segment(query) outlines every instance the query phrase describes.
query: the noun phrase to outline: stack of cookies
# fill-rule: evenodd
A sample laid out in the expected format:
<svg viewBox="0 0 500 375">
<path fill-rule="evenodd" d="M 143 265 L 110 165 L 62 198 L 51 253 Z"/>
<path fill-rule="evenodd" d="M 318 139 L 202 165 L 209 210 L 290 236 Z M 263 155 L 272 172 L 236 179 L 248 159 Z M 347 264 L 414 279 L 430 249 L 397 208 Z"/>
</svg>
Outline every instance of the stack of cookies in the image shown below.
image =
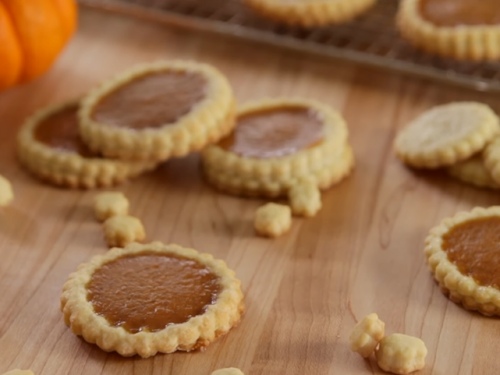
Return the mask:
<svg viewBox="0 0 500 375">
<path fill-rule="evenodd" d="M 69 187 L 91 188 L 114 185 L 153 168 L 159 163 L 173 157 L 179 157 L 201 149 L 208 144 L 215 142 L 229 133 L 234 125 L 234 100 L 232 90 L 226 78 L 214 68 L 205 64 L 181 61 L 170 61 L 139 66 L 129 71 L 120 74 L 96 88 L 81 100 L 62 104 L 43 109 L 27 120 L 20 132 L 18 145 L 20 161 L 34 174 L 54 184 Z"/>
<path fill-rule="evenodd" d="M 480 187 L 500 189 L 500 130 L 499 119 L 492 109 L 485 104 L 470 102 L 459 102 L 436 107 L 418 117 L 398 134 L 395 144 L 395 150 L 399 158 L 408 165 L 417 168 L 426 168 L 430 169 L 445 168 L 449 174 L 465 182 Z"/>
<path fill-rule="evenodd" d="M 159 163 L 173 157 L 179 157 L 204 149 L 202 156 L 203 168 L 208 181 L 222 191 L 237 195 L 271 197 L 286 196 L 291 188 L 302 182 L 317 189 L 325 189 L 342 180 L 352 169 L 354 162 L 353 152 L 347 141 L 347 127 L 341 115 L 330 108 L 314 101 L 294 99 L 280 99 L 266 100 L 244 106 L 235 114 L 235 101 L 232 89 L 226 78 L 212 66 L 194 62 L 170 61 L 138 66 L 103 83 L 79 101 L 61 104 L 40 111 L 26 121 L 19 135 L 19 153 L 22 163 L 36 175 L 57 185 L 88 188 L 111 186 L 153 168 Z M 308 211 L 298 199 L 297 211 Z"/>
</svg>

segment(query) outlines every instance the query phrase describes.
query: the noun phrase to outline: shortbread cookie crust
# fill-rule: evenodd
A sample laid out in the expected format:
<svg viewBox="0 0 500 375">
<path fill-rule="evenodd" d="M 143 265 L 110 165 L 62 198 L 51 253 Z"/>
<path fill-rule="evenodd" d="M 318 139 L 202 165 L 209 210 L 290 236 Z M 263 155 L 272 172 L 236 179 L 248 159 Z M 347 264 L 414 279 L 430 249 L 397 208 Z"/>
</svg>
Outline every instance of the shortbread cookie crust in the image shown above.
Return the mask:
<svg viewBox="0 0 500 375">
<path fill-rule="evenodd" d="M 303 108 L 310 109 L 320 117 L 324 124 L 324 138 L 319 143 L 286 156 L 271 158 L 259 158 L 243 157 L 216 144 L 208 146 L 202 153 L 203 170 L 208 181 L 220 190 L 236 195 L 273 197 L 286 195 L 290 187 L 297 181 L 304 178 L 310 178 L 315 181 L 321 189 L 326 189 L 346 176 L 354 166 L 354 157 L 351 149 L 347 144 L 348 133 L 346 124 L 340 114 L 326 106 L 315 101 L 296 99 L 276 99 L 247 104 L 238 111 L 238 118 L 249 114 L 284 108 Z"/>
<path fill-rule="evenodd" d="M 471 276 L 464 275 L 453 262 L 450 261 L 447 254 L 443 248 L 444 241 L 443 237 L 458 225 L 479 219 L 490 218 L 500 218 L 500 206 L 494 206 L 489 208 L 482 208 L 478 207 L 469 212 L 461 212 L 451 218 L 445 219 L 437 226 L 431 230 L 425 242 L 425 253 L 428 264 L 435 278 L 438 282 L 443 292 L 453 301 L 457 303 L 461 303 L 465 308 L 472 310 L 476 310 L 487 316 L 496 315 L 500 315 L 500 290 L 492 286 L 485 286 L 481 285 Z"/>
<path fill-rule="evenodd" d="M 63 288 L 61 299 L 61 309 L 66 323 L 76 335 L 81 335 L 87 342 L 96 344 L 105 351 L 115 351 L 124 356 L 131 356 L 137 354 L 144 358 L 152 356 L 159 352 L 166 353 L 172 353 L 178 350 L 189 351 L 205 347 L 220 336 L 226 333 L 239 322 L 244 309 L 243 296 L 240 286 L 240 281 L 234 277 L 234 271 L 230 270 L 223 261 L 214 259 L 211 254 L 202 254 L 194 250 L 181 247 L 177 245 L 165 245 L 158 242 L 144 245 L 132 244 L 123 249 L 115 248 L 103 255 L 96 256 L 88 263 L 80 265 L 77 271 L 70 275 Z M 87 286 L 92 279 L 93 274 L 106 264 L 125 257 L 138 255 L 147 253 L 154 253 L 190 259 L 206 267 L 219 278 L 220 289 L 216 301 L 208 307 L 203 314 L 194 316 L 184 323 L 172 324 L 157 332 L 143 331 L 132 334 L 123 328 L 111 326 L 106 318 L 95 313 L 93 306 L 87 299 Z"/>
<path fill-rule="evenodd" d="M 489 172 L 493 180 L 498 184 L 500 184 L 500 137 L 496 137 L 485 149 L 483 153 L 484 165 Z"/>
<path fill-rule="evenodd" d="M 339 156 L 331 157 L 327 164 L 317 169 L 312 170 L 308 173 L 297 168 L 289 170 L 291 173 L 282 177 L 276 177 L 271 174 L 259 176 L 241 176 L 237 174 L 225 173 L 220 169 L 212 170 L 204 165 L 204 170 L 205 176 L 210 183 L 220 191 L 239 196 L 256 197 L 265 197 L 272 198 L 287 195 L 291 186 L 304 178 L 315 181 L 320 190 L 325 190 L 346 178 L 354 168 L 355 163 L 354 154 L 350 146 L 345 145 L 343 151 Z"/>
<path fill-rule="evenodd" d="M 420 12 L 420 8 L 421 0 L 403 0 L 399 2 L 399 9 L 397 17 L 397 24 L 400 31 L 405 38 L 416 46 L 428 52 L 455 59 L 480 61 L 489 60 L 496 60 L 500 58 L 500 25 L 489 25 L 442 26 L 436 25 L 425 19 Z"/>
<path fill-rule="evenodd" d="M 141 65 L 120 74 L 104 82 L 84 98 L 79 113 L 82 137 L 92 150 L 101 151 L 105 156 L 127 160 L 150 160 L 163 161 L 169 158 L 184 156 L 193 151 L 200 150 L 208 144 L 215 142 L 230 132 L 234 125 L 234 109 L 235 103 L 231 87 L 226 78 L 216 69 L 210 65 L 188 61 L 174 60 Z M 95 121 L 93 117 L 93 111 L 102 99 L 137 79 L 149 75 L 166 73 L 178 74 L 192 74 L 202 76 L 206 81 L 206 85 L 203 99 L 195 104 L 187 114 L 179 118 L 175 123 L 153 128 L 135 129 L 113 126 Z"/>
<path fill-rule="evenodd" d="M 295 26 L 308 27 L 321 26 L 329 24 L 338 24 L 348 22 L 366 11 L 375 4 L 376 0 L 296 0 L 292 1 L 288 0 L 245 0 L 245 2 L 257 12 L 263 16 L 279 23 Z"/>
<path fill-rule="evenodd" d="M 74 152 L 53 148 L 37 140 L 35 136 L 36 129 L 39 124 L 52 116 L 75 107 L 75 113 L 78 106 L 78 102 L 68 102 L 47 107 L 38 111 L 25 122 L 18 135 L 18 154 L 23 165 L 35 175 L 53 184 L 73 188 L 91 188 L 112 186 L 152 169 L 157 165 L 153 162 L 125 162 L 97 157 L 84 157 Z"/>
<path fill-rule="evenodd" d="M 399 158 L 405 163 L 417 168 L 437 168 L 451 165 L 467 159 L 478 152 L 500 132 L 499 119 L 487 105 L 473 102 L 458 102 L 435 107 L 416 118 L 405 128 L 401 130 L 395 141 L 395 150 Z"/>
<path fill-rule="evenodd" d="M 484 160 L 481 154 L 480 154 L 457 164 L 453 165 L 447 169 L 448 174 L 464 182 L 481 188 L 500 189 L 500 183 L 497 183 L 492 177 L 489 171 L 486 169 Z"/>
</svg>

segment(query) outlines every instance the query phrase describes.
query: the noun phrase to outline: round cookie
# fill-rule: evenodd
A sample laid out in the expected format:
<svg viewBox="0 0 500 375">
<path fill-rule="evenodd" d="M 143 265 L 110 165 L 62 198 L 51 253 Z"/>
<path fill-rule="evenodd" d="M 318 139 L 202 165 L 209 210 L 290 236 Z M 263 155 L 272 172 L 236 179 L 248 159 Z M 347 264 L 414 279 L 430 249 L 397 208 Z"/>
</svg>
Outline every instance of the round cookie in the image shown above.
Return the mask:
<svg viewBox="0 0 500 375">
<path fill-rule="evenodd" d="M 87 95 L 82 102 L 79 114 L 81 135 L 90 148 L 109 157 L 125 160 L 148 160 L 163 161 L 173 157 L 182 157 L 193 151 L 200 150 L 208 144 L 215 142 L 230 132 L 234 125 L 234 100 L 232 90 L 226 78 L 212 66 L 200 63 L 184 61 L 165 61 L 156 63 L 141 65 L 122 73 L 103 83 Z"/>
<path fill-rule="evenodd" d="M 495 206 L 488 208 L 476 208 L 469 212 L 460 212 L 453 217 L 445 219 L 437 226 L 431 230 L 425 242 L 425 255 L 430 269 L 442 290 L 452 301 L 462 304 L 465 308 L 478 311 L 487 316 L 500 315 L 500 274 L 499 270 L 500 258 L 500 206 Z"/>
<path fill-rule="evenodd" d="M 434 54 L 461 60 L 472 60 L 476 61 L 495 60 L 500 59 L 500 2 L 495 0 L 400 0 L 397 18 L 397 25 L 403 37 L 417 47 Z"/>
<path fill-rule="evenodd" d="M 376 0 L 243 0 L 259 14 L 276 22 L 292 26 L 311 27 L 323 26 L 329 24 L 338 24 L 348 22 L 366 11 L 375 4 Z"/>
<path fill-rule="evenodd" d="M 24 123 L 18 135 L 18 155 L 21 162 L 30 172 L 44 180 L 56 185 L 73 188 L 91 188 L 112 186 L 152 169 L 157 165 L 153 162 L 129 162 L 107 159 L 92 151 L 82 142 L 79 133 L 77 112 L 79 107 L 77 102 L 69 102 L 48 107 L 37 112 Z"/>
<path fill-rule="evenodd" d="M 500 189 L 500 184 L 495 181 L 488 170 L 485 166 L 484 160 L 482 155 L 478 154 L 469 159 L 451 166 L 447 168 L 448 174 L 457 179 L 468 184 L 483 188 Z"/>
<path fill-rule="evenodd" d="M 498 116 L 487 105 L 473 102 L 458 102 L 435 107 L 419 116 L 406 127 L 400 131 L 395 140 L 395 151 L 399 158 L 408 165 L 417 168 L 438 168 L 448 166 L 467 159 L 483 149 L 500 131 Z"/>
<path fill-rule="evenodd" d="M 88 263 L 79 266 L 77 271 L 70 275 L 63 288 L 61 299 L 61 308 L 66 323 L 76 335 L 81 335 L 87 342 L 96 344 L 105 351 L 115 351 L 124 356 L 139 355 L 144 358 L 152 356 L 159 352 L 170 353 L 180 350 L 189 351 L 205 347 L 239 323 L 244 307 L 240 282 L 222 260 L 215 260 L 210 254 L 201 254 L 195 250 L 155 242 L 147 245 L 132 244 L 124 248 L 114 248 L 105 254 L 96 256 Z"/>
<path fill-rule="evenodd" d="M 314 101 L 297 99 L 275 99 L 248 104 L 239 110 L 234 131 L 218 143 L 207 147 L 202 153 L 203 170 L 208 182 L 223 191 L 234 195 L 272 197 L 286 196 L 291 186 L 304 179 L 310 179 L 321 189 L 326 189 L 343 179 L 352 170 L 354 163 L 354 156 L 347 142 L 348 131 L 344 120 L 338 113 L 326 106 Z"/>
</svg>

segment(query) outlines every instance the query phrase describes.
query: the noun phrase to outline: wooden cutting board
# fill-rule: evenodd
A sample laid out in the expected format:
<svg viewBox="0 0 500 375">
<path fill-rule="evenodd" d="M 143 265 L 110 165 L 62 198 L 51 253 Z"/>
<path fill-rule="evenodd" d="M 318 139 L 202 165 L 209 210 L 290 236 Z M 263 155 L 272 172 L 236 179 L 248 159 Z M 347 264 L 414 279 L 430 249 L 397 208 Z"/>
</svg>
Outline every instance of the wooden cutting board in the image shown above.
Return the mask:
<svg viewBox="0 0 500 375">
<path fill-rule="evenodd" d="M 435 105 L 456 100 L 481 100 L 500 110 L 500 99 L 392 74 L 224 38 L 178 30 L 83 9 L 79 32 L 51 72 L 36 82 L 0 94 L 0 173 L 12 180 L 17 198 L 11 206 L 0 211 L 0 373 L 15 368 L 30 368 L 38 375 L 129 375 L 208 375 L 217 368 L 234 366 L 251 375 L 359 375 L 381 373 L 373 360 L 365 361 L 349 350 L 348 335 L 357 320 L 374 311 L 386 322 L 387 332 L 402 332 L 423 338 L 428 348 L 427 366 L 420 374 L 449 375 L 495 375 L 500 367 L 498 352 L 499 321 L 466 311 L 443 296 L 433 281 L 423 260 L 423 241 L 429 229 L 445 217 L 463 210 L 500 203 L 500 194 L 463 185 L 440 173 L 418 173 L 405 168 L 395 157 L 391 146 L 397 130 L 419 113 Z M 24 118 L 39 106 L 78 97 L 104 78 L 135 63 L 165 58 L 195 59 L 213 64 L 229 77 L 239 101 L 278 96 L 301 96 L 320 100 L 343 112 L 350 126 L 350 139 L 356 154 L 357 166 L 352 176 L 323 195 L 324 207 L 314 219 L 295 219 L 290 233 L 276 240 L 257 238 L 252 230 L 253 211 L 264 201 L 243 199 L 218 194 L 201 179 L 198 155 L 165 163 L 159 169 L 117 188 L 130 198 L 133 214 L 144 222 L 149 240 L 177 243 L 211 253 L 235 269 L 246 294 L 247 311 L 239 327 L 201 352 L 161 355 L 145 360 L 108 354 L 74 336 L 64 324 L 59 309 L 59 294 L 67 276 L 81 263 L 107 251 L 99 224 L 93 218 L 91 206 L 95 191 L 73 191 L 51 187 L 27 175 L 15 158 L 15 135 Z"/>
</svg>

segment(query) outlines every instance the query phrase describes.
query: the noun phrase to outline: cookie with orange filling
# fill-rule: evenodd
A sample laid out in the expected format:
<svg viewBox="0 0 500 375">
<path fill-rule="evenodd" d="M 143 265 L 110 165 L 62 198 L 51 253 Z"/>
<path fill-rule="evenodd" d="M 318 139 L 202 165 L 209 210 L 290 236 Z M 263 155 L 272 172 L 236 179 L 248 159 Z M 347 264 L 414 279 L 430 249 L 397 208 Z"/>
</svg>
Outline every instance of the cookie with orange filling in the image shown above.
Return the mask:
<svg viewBox="0 0 500 375">
<path fill-rule="evenodd" d="M 465 308 L 478 311 L 485 315 L 500 315 L 500 206 L 494 206 L 489 208 L 476 208 L 469 212 L 461 212 L 451 218 L 444 219 L 437 227 L 432 229 L 426 240 L 425 253 L 429 267 L 444 293 L 453 301 L 462 304 Z"/>
<path fill-rule="evenodd" d="M 81 265 L 75 273 L 71 274 L 64 285 L 61 300 L 61 308 L 66 323 L 75 334 L 107 351 L 115 351 L 124 356 L 139 355 L 144 358 L 160 353 L 171 353 L 178 350 L 189 351 L 205 347 L 238 324 L 244 309 L 243 296 L 239 281 L 223 261 L 214 259 L 211 255 L 178 246 L 155 242 L 143 245 L 135 243 L 123 248 L 114 248 L 105 254 L 96 256 L 88 263 Z"/>
<path fill-rule="evenodd" d="M 354 157 L 351 149 L 347 142 L 348 132 L 346 124 L 341 115 L 328 107 L 315 101 L 296 99 L 275 99 L 253 103 L 242 107 L 237 113 L 236 126 L 233 132 L 218 143 L 207 147 L 202 153 L 203 169 L 208 182 L 222 191 L 237 195 L 273 197 L 287 195 L 290 188 L 299 181 L 308 179 L 321 189 L 326 189 L 345 178 L 354 167 Z"/>
<path fill-rule="evenodd" d="M 21 162 L 30 172 L 42 179 L 56 185 L 74 188 L 95 188 L 115 185 L 155 167 L 156 163 L 148 161 L 144 162 L 129 162 L 107 159 L 89 149 L 82 140 L 79 133 L 78 114 L 79 105 L 76 101 L 48 107 L 37 112 L 24 123 L 18 135 L 18 155 Z"/>
<path fill-rule="evenodd" d="M 469 60 L 480 61 L 500 59 L 500 2 L 494 0 L 401 0 L 399 6 L 399 10 L 397 18 L 397 23 L 402 36 L 417 47 L 434 54 L 461 60 Z"/>
<path fill-rule="evenodd" d="M 141 65 L 124 72 L 104 82 L 85 97 L 79 113 L 81 136 L 90 149 L 112 158 L 124 160 L 146 160 L 163 161 L 173 157 L 182 157 L 193 151 L 197 151 L 227 135 L 234 126 L 234 99 L 231 86 L 225 77 L 216 69 L 210 65 L 195 62 L 174 60 Z"/>
</svg>

